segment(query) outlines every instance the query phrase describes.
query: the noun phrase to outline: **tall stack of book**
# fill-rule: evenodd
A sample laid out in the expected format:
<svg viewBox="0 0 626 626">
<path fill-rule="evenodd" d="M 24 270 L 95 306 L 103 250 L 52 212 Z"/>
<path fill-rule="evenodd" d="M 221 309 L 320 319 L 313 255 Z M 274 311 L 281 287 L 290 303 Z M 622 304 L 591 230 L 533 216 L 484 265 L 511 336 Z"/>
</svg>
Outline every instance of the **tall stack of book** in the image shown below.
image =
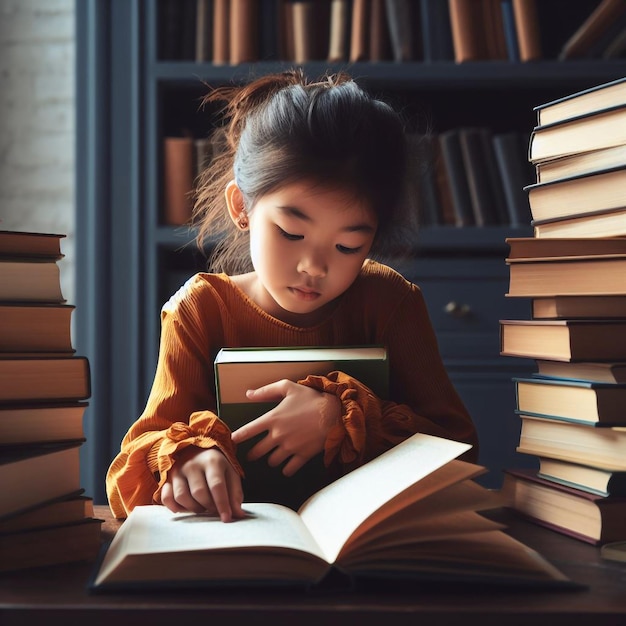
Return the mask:
<svg viewBox="0 0 626 626">
<path fill-rule="evenodd" d="M 535 359 L 538 371 L 529 377 L 514 379 L 517 412 L 521 421 L 519 452 L 537 457 L 537 471 L 507 470 L 502 488 L 512 507 L 536 522 L 595 545 L 626 539 L 626 79 L 618 80 L 537 107 L 538 123 L 530 138 L 529 159 L 537 171 L 537 182 L 527 188 L 534 226 L 534 237 L 509 239 L 509 296 L 531 299 L 532 312 L 530 320 L 501 320 L 501 355 Z"/>
<path fill-rule="evenodd" d="M 85 440 L 82 420 L 90 393 L 90 375 L 88 359 L 75 354 L 71 338 L 71 318 L 74 307 L 66 303 L 62 295 L 59 265 L 62 235 L 5 231 L 0 231 L 0 552 L 0 572 L 96 558 L 100 545 L 100 520 L 93 518 L 93 504 L 80 485 L 79 450 Z"/>
</svg>

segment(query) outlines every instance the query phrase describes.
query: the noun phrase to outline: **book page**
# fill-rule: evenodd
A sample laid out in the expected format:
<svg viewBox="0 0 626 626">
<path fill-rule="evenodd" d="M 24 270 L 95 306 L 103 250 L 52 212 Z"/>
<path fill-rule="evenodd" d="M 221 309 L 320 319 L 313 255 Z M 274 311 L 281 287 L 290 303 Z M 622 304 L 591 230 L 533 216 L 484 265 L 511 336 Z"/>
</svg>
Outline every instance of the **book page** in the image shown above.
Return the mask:
<svg viewBox="0 0 626 626">
<path fill-rule="evenodd" d="M 224 523 L 217 517 L 187 513 L 173 513 L 161 505 L 137 506 L 122 525 L 108 549 L 96 580 L 96 584 L 103 580 L 129 555 L 159 554 L 255 547 L 285 548 L 309 553 L 323 559 L 323 555 L 308 530 L 302 523 L 297 513 L 284 506 L 268 503 L 244 503 L 244 509 L 249 513 L 249 517 L 230 523 Z"/>
<path fill-rule="evenodd" d="M 300 516 L 322 549 L 328 563 L 334 563 L 342 547 L 356 529 L 387 502 L 435 470 L 469 450 L 471 445 L 418 433 L 364 465 L 360 467 L 319 491 L 303 504 L 299 511 Z"/>
</svg>

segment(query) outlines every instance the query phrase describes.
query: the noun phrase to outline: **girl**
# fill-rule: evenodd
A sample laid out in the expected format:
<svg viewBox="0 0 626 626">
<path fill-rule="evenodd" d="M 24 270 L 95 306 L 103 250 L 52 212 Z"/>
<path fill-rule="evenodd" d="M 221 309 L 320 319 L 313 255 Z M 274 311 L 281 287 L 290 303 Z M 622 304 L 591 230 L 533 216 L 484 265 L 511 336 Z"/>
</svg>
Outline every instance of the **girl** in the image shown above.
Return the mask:
<svg viewBox="0 0 626 626">
<path fill-rule="evenodd" d="M 243 87 L 220 88 L 207 95 L 205 102 L 224 102 L 227 122 L 225 151 L 201 177 L 194 211 L 200 246 L 219 235 L 221 241 L 211 261 L 216 273 L 200 273 L 189 280 L 163 308 L 160 354 L 153 387 L 144 412 L 129 430 L 107 474 L 107 491 L 113 515 L 124 518 L 135 505 L 161 503 L 173 511 L 209 512 L 227 522 L 243 516 L 242 470 L 236 456 L 236 446 L 256 437 L 247 459 L 278 467 L 297 484 L 309 461 L 322 456 L 329 479 L 358 467 L 417 431 L 476 444 L 475 426 L 446 374 L 421 291 L 393 270 L 368 258 L 395 252 L 403 226 L 411 222 L 403 197 L 406 168 L 405 140 L 401 120 L 389 106 L 367 95 L 347 75 L 330 76 L 319 82 L 308 82 L 299 70 L 260 78 Z M 217 417 L 212 360 L 221 347 L 345 345 L 385 344 L 391 372 L 391 400 L 381 400 L 360 382 L 339 371 L 295 382 L 281 381 L 248 392 L 248 397 L 260 402 L 280 401 L 276 408 L 232 433 Z"/>
</svg>

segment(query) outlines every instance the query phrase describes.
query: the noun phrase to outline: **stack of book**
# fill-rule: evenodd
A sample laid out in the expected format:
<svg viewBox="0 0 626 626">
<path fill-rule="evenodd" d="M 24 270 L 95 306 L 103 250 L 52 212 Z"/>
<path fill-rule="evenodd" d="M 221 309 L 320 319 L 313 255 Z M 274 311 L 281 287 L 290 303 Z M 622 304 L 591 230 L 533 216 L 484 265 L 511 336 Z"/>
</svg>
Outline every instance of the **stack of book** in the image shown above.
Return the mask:
<svg viewBox="0 0 626 626">
<path fill-rule="evenodd" d="M 79 449 L 85 440 L 82 420 L 90 392 L 89 360 L 74 353 L 71 337 L 71 318 L 74 307 L 66 303 L 62 296 L 59 265 L 62 235 L 5 231 L 0 231 L 0 494 L 0 572 L 96 558 L 100 545 L 100 520 L 93 518 L 93 504 L 80 485 Z"/>
<path fill-rule="evenodd" d="M 514 379 L 517 412 L 522 422 L 518 452 L 537 456 L 538 471 L 507 470 L 502 488 L 512 507 L 537 522 L 596 545 L 626 538 L 626 179 L 626 79 L 620 79 L 538 107 L 538 123 L 531 136 L 529 158 L 537 170 L 537 183 L 527 187 L 535 230 L 534 237 L 509 239 L 509 296 L 531 299 L 531 320 L 501 320 L 501 355 L 535 359 L 538 371 L 529 377 Z"/>
</svg>

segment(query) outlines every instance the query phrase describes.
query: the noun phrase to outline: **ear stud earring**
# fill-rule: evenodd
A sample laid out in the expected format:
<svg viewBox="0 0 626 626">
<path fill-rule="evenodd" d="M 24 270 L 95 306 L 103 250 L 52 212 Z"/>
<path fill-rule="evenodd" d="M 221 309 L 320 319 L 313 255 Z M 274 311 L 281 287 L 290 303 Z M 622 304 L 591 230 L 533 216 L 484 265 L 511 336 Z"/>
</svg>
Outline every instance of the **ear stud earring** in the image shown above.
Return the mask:
<svg viewBox="0 0 626 626">
<path fill-rule="evenodd" d="M 249 226 L 249 223 L 247 215 L 245 211 L 242 211 L 239 216 L 238 221 L 238 227 L 242 230 L 247 230 Z"/>
</svg>

